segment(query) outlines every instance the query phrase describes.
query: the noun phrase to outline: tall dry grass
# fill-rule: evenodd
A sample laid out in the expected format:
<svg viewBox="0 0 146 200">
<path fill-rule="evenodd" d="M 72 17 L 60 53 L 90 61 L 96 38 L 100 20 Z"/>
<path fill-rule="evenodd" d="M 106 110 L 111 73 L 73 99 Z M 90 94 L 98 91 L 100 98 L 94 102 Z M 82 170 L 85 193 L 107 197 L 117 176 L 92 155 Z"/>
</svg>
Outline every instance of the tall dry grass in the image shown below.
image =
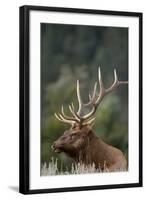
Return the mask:
<svg viewBox="0 0 146 200">
<path fill-rule="evenodd" d="M 104 170 L 101 170 L 100 165 L 98 169 L 95 168 L 95 164 L 94 163 L 87 166 L 87 165 L 79 163 L 72 163 L 71 167 L 71 171 L 70 169 L 69 171 L 67 167 L 65 171 L 63 170 L 59 170 L 58 167 L 58 160 L 53 158 L 52 158 L 50 162 L 48 164 L 46 163 L 43 164 L 41 168 L 41 176 L 59 175 L 63 175 L 78 174 L 83 174 L 94 173 L 98 173 L 109 172 L 109 171 L 106 167 L 105 165 Z M 124 170 L 119 169 L 118 171 L 116 168 L 115 172 L 120 172 Z"/>
</svg>

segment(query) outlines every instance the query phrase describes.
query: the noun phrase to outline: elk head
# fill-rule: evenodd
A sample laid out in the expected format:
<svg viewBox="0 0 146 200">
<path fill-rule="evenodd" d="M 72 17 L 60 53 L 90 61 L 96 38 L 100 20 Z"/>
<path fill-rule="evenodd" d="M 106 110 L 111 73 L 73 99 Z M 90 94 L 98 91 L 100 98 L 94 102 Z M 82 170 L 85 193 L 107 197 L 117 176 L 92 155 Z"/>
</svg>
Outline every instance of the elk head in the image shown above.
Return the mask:
<svg viewBox="0 0 146 200">
<path fill-rule="evenodd" d="M 116 70 L 114 70 L 114 81 L 112 85 L 107 89 L 105 89 L 103 83 L 101 75 L 100 66 L 98 69 L 99 89 L 99 93 L 100 94 L 96 95 L 97 82 L 95 82 L 93 92 L 91 96 L 89 93 L 89 102 L 87 103 L 83 103 L 81 97 L 79 84 L 79 80 L 77 80 L 77 93 L 78 105 L 78 109 L 76 112 L 73 103 L 69 105 L 69 109 L 72 115 L 72 117 L 65 114 L 63 106 L 62 107 L 61 112 L 62 113 L 58 114 L 55 113 L 55 117 L 60 121 L 64 123 L 67 123 L 71 125 L 70 129 L 65 131 L 63 135 L 56 141 L 53 143 L 52 147 L 55 152 L 64 152 L 74 158 L 78 157 L 80 151 L 84 151 L 88 146 L 90 141 L 93 140 L 94 136 L 95 136 L 92 130 L 92 126 L 94 122 L 95 118 L 94 115 L 99 105 L 105 96 L 119 86 L 128 83 L 127 81 L 119 81 L 117 75 Z M 86 108 L 89 108 L 87 107 L 91 108 L 90 112 L 84 114 Z"/>
</svg>

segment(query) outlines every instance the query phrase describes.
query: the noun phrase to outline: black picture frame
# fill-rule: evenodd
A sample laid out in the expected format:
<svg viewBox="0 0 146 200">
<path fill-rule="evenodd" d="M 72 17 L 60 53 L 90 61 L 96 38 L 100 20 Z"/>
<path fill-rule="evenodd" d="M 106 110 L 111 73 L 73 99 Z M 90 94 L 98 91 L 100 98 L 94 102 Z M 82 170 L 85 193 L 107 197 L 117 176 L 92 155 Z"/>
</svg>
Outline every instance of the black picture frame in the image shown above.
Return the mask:
<svg viewBox="0 0 146 200">
<path fill-rule="evenodd" d="M 33 6 L 27 6 L 29 5 L 20 7 L 20 25 L 19 23 L 20 29 L 20 132 L 19 136 L 20 142 L 19 150 L 20 156 L 20 165 L 19 184 L 20 190 L 19 188 L 20 193 L 26 194 L 45 193 L 59 192 L 76 191 L 90 190 L 107 189 L 121 188 L 138 187 L 142 186 L 142 146 L 142 17 L 142 13 L 134 12 L 111 11 L 99 10 L 79 9 L 71 8 L 55 7 Z M 31 190 L 29 187 L 29 141 L 29 107 L 30 109 L 29 96 L 30 89 L 29 80 L 29 73 L 30 75 L 29 68 L 29 44 L 30 40 L 29 35 L 29 25 L 30 11 L 34 10 L 50 12 L 54 11 L 59 12 L 76 13 L 93 14 L 112 15 L 116 16 L 120 16 L 139 17 L 139 182 L 137 183 L 121 184 L 113 185 L 91 186 L 71 187 L 65 188 L 37 189 Z"/>
</svg>

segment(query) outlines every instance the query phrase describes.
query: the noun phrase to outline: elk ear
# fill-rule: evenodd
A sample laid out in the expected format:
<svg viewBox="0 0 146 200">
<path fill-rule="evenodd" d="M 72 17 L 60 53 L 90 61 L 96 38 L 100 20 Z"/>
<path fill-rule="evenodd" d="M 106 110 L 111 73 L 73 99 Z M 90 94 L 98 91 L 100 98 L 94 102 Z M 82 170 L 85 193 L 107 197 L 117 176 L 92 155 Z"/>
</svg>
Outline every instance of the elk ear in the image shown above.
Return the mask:
<svg viewBox="0 0 146 200">
<path fill-rule="evenodd" d="M 94 121 L 93 122 L 87 125 L 87 129 L 92 130 L 92 128 L 94 125 L 95 124 Z"/>
<path fill-rule="evenodd" d="M 88 134 L 92 133 L 92 127 L 89 125 L 87 125 L 83 127 L 85 133 Z"/>
</svg>

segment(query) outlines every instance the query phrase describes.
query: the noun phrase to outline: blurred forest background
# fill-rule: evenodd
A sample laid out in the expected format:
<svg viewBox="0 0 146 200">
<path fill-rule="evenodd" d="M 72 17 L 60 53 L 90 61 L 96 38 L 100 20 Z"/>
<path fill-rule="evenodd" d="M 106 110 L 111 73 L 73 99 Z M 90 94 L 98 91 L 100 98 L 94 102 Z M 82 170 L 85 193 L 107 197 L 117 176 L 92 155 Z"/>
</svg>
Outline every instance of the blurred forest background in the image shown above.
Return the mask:
<svg viewBox="0 0 146 200">
<path fill-rule="evenodd" d="M 113 71 L 116 67 L 119 80 L 128 80 L 128 28 L 92 26 L 74 25 L 54 24 L 46 24 L 42 23 L 41 26 L 41 165 L 45 163 L 49 163 L 53 157 L 58 159 L 59 166 L 58 167 L 64 171 L 66 167 L 70 170 L 72 160 L 62 153 L 60 154 L 54 153 L 51 148 L 52 143 L 60 136 L 63 134 L 66 129 L 70 128 L 69 126 L 60 122 L 55 118 L 54 113 L 58 113 L 61 109 L 61 105 L 64 105 L 65 110 L 69 115 L 68 105 L 73 101 L 77 108 L 76 85 L 76 80 L 79 78 L 82 97 L 85 102 L 88 101 L 88 95 L 93 89 L 94 82 L 97 80 L 97 69 L 100 65 L 105 87 L 109 87 L 114 79 Z M 96 134 L 106 142 L 122 150 L 128 160 L 128 85 L 119 87 L 114 91 L 105 97 L 96 113 L 96 121 L 93 128 Z"/>
</svg>

